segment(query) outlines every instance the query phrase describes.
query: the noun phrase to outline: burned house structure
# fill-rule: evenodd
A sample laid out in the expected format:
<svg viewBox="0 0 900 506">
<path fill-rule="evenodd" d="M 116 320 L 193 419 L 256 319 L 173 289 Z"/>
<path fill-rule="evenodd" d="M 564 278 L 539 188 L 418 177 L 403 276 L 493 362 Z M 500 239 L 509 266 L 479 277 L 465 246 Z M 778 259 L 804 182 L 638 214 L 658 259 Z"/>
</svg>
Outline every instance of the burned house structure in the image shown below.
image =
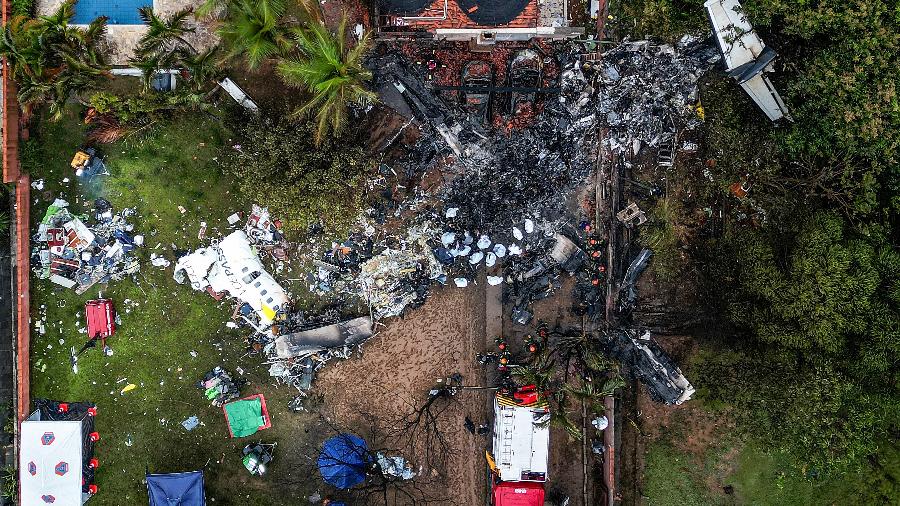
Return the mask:
<svg viewBox="0 0 900 506">
<path fill-rule="evenodd" d="M 584 29 L 570 26 L 570 6 L 566 0 L 379 0 L 375 4 L 375 16 L 378 36 L 382 38 L 431 38 L 437 40 L 468 42 L 475 46 L 491 46 L 499 42 L 528 41 L 534 39 L 560 40 L 575 37 L 584 33 Z"/>
</svg>

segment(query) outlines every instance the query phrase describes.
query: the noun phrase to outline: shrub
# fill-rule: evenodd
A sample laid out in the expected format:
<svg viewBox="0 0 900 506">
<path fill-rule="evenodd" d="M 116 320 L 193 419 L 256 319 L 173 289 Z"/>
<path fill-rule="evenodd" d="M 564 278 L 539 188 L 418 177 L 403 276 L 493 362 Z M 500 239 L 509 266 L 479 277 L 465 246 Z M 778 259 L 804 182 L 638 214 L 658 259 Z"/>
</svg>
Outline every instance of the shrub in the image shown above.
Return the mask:
<svg viewBox="0 0 900 506">
<path fill-rule="evenodd" d="M 234 128 L 237 140 L 223 155 L 223 170 L 234 177 L 243 193 L 250 199 L 269 208 L 273 215 L 282 219 L 288 232 L 302 232 L 319 223 L 327 233 L 343 234 L 357 216 L 363 204 L 364 190 L 361 184 L 364 175 L 371 165 L 365 150 L 350 137 L 326 138 L 317 146 L 314 140 L 316 131 L 315 124 L 307 122 L 294 123 L 285 119 L 277 120 L 256 119 L 245 122 L 238 121 Z"/>
</svg>

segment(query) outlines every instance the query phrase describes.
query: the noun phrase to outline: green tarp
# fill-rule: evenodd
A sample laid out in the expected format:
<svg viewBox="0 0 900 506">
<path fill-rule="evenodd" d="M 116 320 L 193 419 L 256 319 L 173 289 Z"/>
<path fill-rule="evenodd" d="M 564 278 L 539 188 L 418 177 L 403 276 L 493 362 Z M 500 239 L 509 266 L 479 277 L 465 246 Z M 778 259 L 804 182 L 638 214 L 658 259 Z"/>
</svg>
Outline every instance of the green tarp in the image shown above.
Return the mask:
<svg viewBox="0 0 900 506">
<path fill-rule="evenodd" d="M 261 400 L 257 398 L 250 400 L 240 400 L 225 404 L 224 408 L 226 412 L 229 425 L 233 437 L 242 437 L 251 435 L 257 432 L 261 426 L 265 426 L 265 422 L 262 412 Z"/>
</svg>

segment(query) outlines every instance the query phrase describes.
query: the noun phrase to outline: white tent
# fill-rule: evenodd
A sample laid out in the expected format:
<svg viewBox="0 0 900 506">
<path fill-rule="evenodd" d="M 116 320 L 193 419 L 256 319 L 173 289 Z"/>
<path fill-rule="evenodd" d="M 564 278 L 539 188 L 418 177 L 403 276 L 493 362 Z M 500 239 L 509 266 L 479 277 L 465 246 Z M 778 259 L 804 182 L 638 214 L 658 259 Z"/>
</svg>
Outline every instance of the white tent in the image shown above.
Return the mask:
<svg viewBox="0 0 900 506">
<path fill-rule="evenodd" d="M 49 421 L 27 420 L 21 424 L 21 437 L 19 471 L 21 491 L 20 506 L 45 506 L 49 504 L 56 506 L 81 506 L 90 495 L 82 492 L 83 438 L 83 421 Z"/>
</svg>

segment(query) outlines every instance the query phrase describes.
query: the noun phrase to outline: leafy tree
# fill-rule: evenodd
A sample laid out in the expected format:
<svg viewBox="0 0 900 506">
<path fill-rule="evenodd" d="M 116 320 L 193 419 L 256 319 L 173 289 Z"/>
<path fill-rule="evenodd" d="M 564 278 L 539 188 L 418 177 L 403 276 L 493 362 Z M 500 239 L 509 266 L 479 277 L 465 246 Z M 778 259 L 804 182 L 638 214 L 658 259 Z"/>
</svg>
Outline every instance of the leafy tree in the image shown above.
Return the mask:
<svg viewBox="0 0 900 506">
<path fill-rule="evenodd" d="M 882 239 L 858 237 L 848 231 L 844 220 L 836 214 L 820 212 L 800 222 L 795 238 L 791 241 L 787 252 L 781 251 L 761 232 L 741 231 L 733 243 L 734 267 L 741 283 L 729 309 L 729 315 L 734 322 L 748 326 L 759 340 L 803 352 L 812 350 L 843 359 L 859 359 L 862 375 L 883 374 L 891 382 L 900 382 L 900 369 L 895 367 L 900 356 L 900 340 L 895 328 L 900 322 L 900 253 Z"/>
<path fill-rule="evenodd" d="M 868 238 L 853 231 L 839 214 L 821 211 L 799 220 L 789 229 L 782 231 L 737 229 L 727 236 L 718 278 L 728 287 L 727 314 L 736 327 L 748 329 L 752 338 L 750 349 L 720 356 L 701 367 L 700 382 L 712 397 L 741 406 L 760 435 L 780 446 L 805 457 L 819 470 L 831 471 L 858 462 L 875 452 L 878 442 L 900 423 L 900 256 L 877 227 L 870 228 Z"/>
<path fill-rule="evenodd" d="M 265 60 L 286 51 L 290 46 L 287 27 L 282 20 L 285 10 L 285 0 L 229 0 L 226 5 L 227 9 L 226 17 L 218 32 L 229 49 L 229 56 L 245 55 L 250 68 L 257 68 Z"/>
<path fill-rule="evenodd" d="M 900 177 L 900 99 L 897 87 L 897 63 L 900 59 L 900 16 L 895 2 L 887 0 L 824 0 L 800 4 L 784 0 L 750 0 L 744 4 L 754 23 L 763 30 L 775 30 L 778 45 L 784 48 L 788 77 L 786 95 L 793 109 L 796 122 L 784 135 L 782 145 L 786 155 L 801 162 L 790 176 L 800 179 L 811 193 L 824 197 L 850 214 L 879 214 L 893 202 L 893 210 L 900 209 L 900 200 L 896 191 Z"/>
<path fill-rule="evenodd" d="M 317 145 L 312 142 L 315 126 L 307 122 L 295 123 L 283 119 L 275 121 L 262 119 L 247 121 L 243 118 L 234 125 L 238 143 L 222 157 L 224 171 L 236 179 L 241 190 L 250 199 L 268 207 L 273 214 L 283 220 L 286 230 L 301 234 L 314 224 L 322 224 L 327 234 L 344 234 L 361 210 L 364 195 L 361 183 L 371 163 L 363 147 L 353 139 L 347 137 L 326 139 Z"/>
<path fill-rule="evenodd" d="M 69 25 L 74 13 L 74 0 L 68 0 L 61 5 L 54 14 L 31 20 L 24 16 L 15 16 L 4 26 L 0 40 L 0 54 L 7 59 L 12 67 L 13 77 L 19 86 L 18 99 L 26 114 L 36 105 L 49 104 L 52 117 L 58 119 L 70 95 L 85 91 L 109 76 L 108 69 L 97 46 L 105 33 L 107 19 L 103 17 L 97 18 L 83 29 Z"/>
<path fill-rule="evenodd" d="M 354 47 L 348 46 L 346 29 L 348 20 L 345 13 L 335 34 L 317 19 L 311 19 L 305 27 L 295 29 L 293 33 L 299 54 L 279 63 L 278 72 L 288 85 L 305 89 L 311 94 L 307 103 L 295 111 L 297 117 L 315 116 L 317 127 L 315 137 L 317 144 L 330 132 L 338 136 L 345 128 L 348 121 L 350 104 L 365 106 L 377 101 L 377 94 L 365 88 L 365 82 L 371 79 L 371 72 L 363 66 L 364 56 L 370 47 L 368 33 Z"/>
</svg>

